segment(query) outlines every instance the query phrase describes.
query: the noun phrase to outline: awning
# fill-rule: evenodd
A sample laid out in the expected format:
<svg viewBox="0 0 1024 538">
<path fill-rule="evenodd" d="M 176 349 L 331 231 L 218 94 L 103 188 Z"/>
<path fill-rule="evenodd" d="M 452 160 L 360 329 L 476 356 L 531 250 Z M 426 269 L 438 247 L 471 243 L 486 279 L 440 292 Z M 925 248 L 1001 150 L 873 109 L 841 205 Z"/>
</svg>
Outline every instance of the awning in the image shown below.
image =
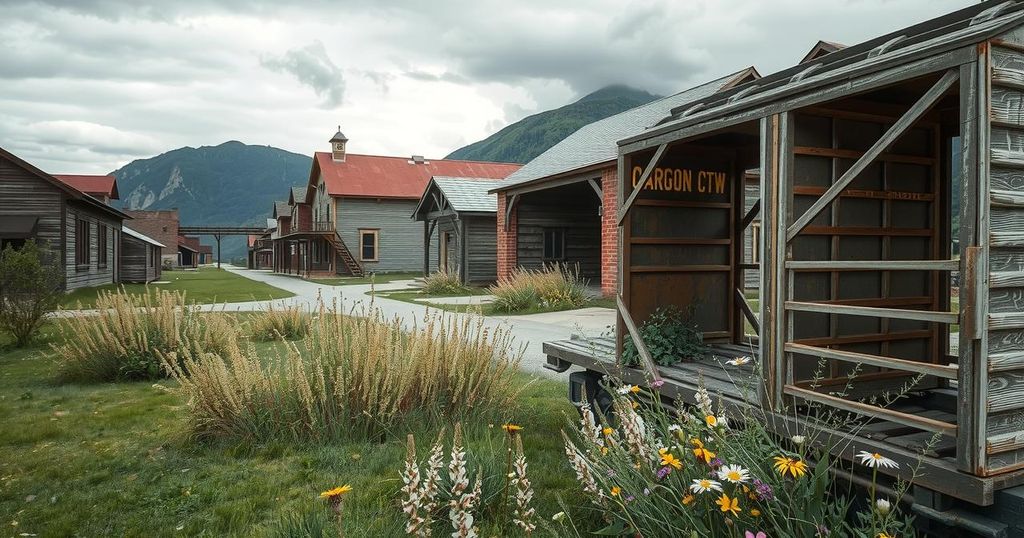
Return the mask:
<svg viewBox="0 0 1024 538">
<path fill-rule="evenodd" d="M 0 238 L 5 239 L 27 239 L 35 236 L 39 217 L 34 216 L 24 215 L 0 215 Z"/>
</svg>

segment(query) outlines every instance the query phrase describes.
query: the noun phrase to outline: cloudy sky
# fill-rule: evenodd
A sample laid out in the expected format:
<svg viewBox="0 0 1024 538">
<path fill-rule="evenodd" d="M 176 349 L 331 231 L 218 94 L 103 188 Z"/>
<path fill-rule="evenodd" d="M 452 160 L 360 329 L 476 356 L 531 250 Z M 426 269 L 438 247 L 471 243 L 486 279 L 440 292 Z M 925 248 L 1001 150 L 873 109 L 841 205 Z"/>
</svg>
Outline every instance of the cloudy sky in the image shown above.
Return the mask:
<svg viewBox="0 0 1024 538">
<path fill-rule="evenodd" d="M 106 173 L 130 161 L 184 146 L 215 145 L 228 140 L 271 145 L 305 154 L 328 149 L 326 141 L 340 123 L 353 152 L 438 157 L 532 113 L 560 106 L 611 83 L 623 83 L 664 95 L 753 64 L 765 75 L 794 64 L 819 38 L 851 44 L 972 4 L 967 0 L 696 0 L 624 2 L 620 0 L 482 0 L 308 1 L 246 0 L 0 0 L 0 145 L 52 173 Z"/>
</svg>

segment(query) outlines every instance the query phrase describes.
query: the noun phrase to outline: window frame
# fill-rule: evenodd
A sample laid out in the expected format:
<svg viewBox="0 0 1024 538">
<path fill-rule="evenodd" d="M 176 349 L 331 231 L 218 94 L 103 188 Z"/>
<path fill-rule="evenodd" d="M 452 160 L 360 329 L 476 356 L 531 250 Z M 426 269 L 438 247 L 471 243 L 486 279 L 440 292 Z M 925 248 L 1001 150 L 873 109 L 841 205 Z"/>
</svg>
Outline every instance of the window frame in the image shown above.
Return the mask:
<svg viewBox="0 0 1024 538">
<path fill-rule="evenodd" d="M 97 268 L 104 269 L 108 267 L 109 256 L 107 251 L 109 244 L 107 233 L 109 228 L 106 224 L 97 222 Z"/>
<path fill-rule="evenodd" d="M 75 264 L 78 271 L 88 270 L 91 263 L 91 240 L 92 226 L 90 221 L 76 214 L 75 221 Z"/>
<path fill-rule="evenodd" d="M 379 243 L 380 229 L 374 228 L 360 228 L 358 231 L 358 238 L 359 260 L 363 262 L 378 262 L 380 258 L 379 253 Z M 373 258 L 368 258 L 364 256 L 364 246 L 365 248 L 364 237 L 368 235 L 372 235 L 374 239 L 373 242 Z"/>
<path fill-rule="evenodd" d="M 562 227 L 544 227 L 542 230 L 542 246 L 541 259 L 545 262 L 559 262 L 566 261 L 566 228 Z M 559 251 L 558 255 L 554 252 L 555 248 L 555 242 L 551 243 L 552 256 L 548 256 L 549 234 L 555 234 L 556 232 L 561 240 L 557 246 Z"/>
</svg>

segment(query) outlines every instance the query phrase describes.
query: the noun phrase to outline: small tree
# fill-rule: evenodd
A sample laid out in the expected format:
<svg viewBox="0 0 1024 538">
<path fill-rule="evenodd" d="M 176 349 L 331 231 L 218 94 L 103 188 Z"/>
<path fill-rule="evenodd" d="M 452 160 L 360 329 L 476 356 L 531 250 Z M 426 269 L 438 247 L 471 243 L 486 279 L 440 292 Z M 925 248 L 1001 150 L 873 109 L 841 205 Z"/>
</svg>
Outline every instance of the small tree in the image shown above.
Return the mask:
<svg viewBox="0 0 1024 538">
<path fill-rule="evenodd" d="M 12 333 L 17 347 L 25 347 L 40 327 L 46 314 L 54 310 L 61 301 L 63 278 L 60 264 L 56 263 L 49 251 L 38 246 L 30 239 L 18 250 L 9 245 L 0 252 L 0 329 Z"/>
</svg>

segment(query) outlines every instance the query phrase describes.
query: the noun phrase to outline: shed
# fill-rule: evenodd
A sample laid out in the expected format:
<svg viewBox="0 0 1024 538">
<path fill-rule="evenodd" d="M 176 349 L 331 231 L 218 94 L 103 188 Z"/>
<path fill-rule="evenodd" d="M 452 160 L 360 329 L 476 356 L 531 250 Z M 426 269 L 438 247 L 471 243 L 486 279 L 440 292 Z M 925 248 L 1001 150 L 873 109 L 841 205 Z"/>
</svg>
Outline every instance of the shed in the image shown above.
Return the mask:
<svg viewBox="0 0 1024 538">
<path fill-rule="evenodd" d="M 497 279 L 496 222 L 497 196 L 488 192 L 495 184 L 495 180 L 490 178 L 435 177 L 430 180 L 413 213 L 413 220 L 424 221 L 424 274 L 429 273 L 431 257 L 431 242 L 435 243 L 439 271 L 457 271 L 464 284 L 491 284 Z M 436 228 L 437 232 L 436 242 L 431 239 Z"/>
<path fill-rule="evenodd" d="M 798 426 L 787 411 L 797 407 L 856 418 L 860 426 L 843 432 L 816 426 L 819 432 L 843 441 L 834 446 L 835 455 L 849 459 L 858 450 L 883 452 L 900 464 L 899 470 L 878 470 L 913 482 L 918 490 L 983 506 L 995 503 L 996 491 L 1024 482 L 1024 211 L 1024 2 L 986 2 L 837 51 L 674 110 L 653 128 L 619 142 L 617 219 L 621 230 L 617 338 L 600 352 L 570 351 L 570 342 L 544 344 L 549 357 L 599 372 L 620 353 L 625 337 L 637 342 L 646 367 L 625 372 L 626 382 L 665 379 L 664 394 L 693 403 L 699 375 L 704 377 L 727 405 L 764 407 L 780 436 Z M 743 391 L 734 381 L 744 369 L 709 357 L 660 368 L 651 363 L 636 330 L 655 309 L 667 305 L 696 308 L 695 318 L 719 358 L 746 349 L 764 376 L 755 391 Z M 737 289 L 743 275 L 738 236 L 761 213 L 759 304 L 753 306 Z M 755 167 L 761 169 L 760 203 L 744 213 L 740 177 Z M 740 329 L 744 320 L 754 325 L 759 337 L 748 341 Z M 958 301 L 949 275 L 959 272 Z M 959 240 L 961 256 L 952 255 L 954 234 Z"/>
<path fill-rule="evenodd" d="M 136 282 L 147 283 L 161 278 L 161 262 L 162 250 L 167 246 L 125 225 L 122 229 L 121 264 L 121 280 L 127 282 Z"/>
</svg>

